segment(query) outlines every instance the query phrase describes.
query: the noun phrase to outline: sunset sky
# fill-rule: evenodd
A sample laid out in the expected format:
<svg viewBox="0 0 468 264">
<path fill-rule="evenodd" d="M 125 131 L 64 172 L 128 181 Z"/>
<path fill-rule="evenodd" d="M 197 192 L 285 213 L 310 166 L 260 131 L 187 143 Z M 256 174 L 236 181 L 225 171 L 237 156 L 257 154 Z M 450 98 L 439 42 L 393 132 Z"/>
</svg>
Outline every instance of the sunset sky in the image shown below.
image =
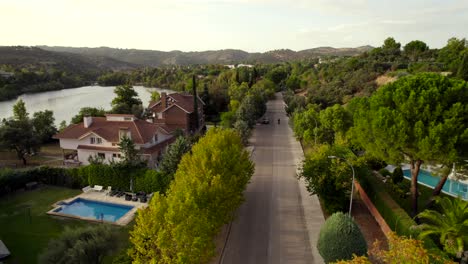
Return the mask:
<svg viewBox="0 0 468 264">
<path fill-rule="evenodd" d="M 232 48 L 250 51 L 263 51 L 285 48 L 299 50 L 321 46 L 346 47 L 354 47 L 364 45 L 380 46 L 386 37 L 391 36 L 403 44 L 415 39 L 423 40 L 432 48 L 441 48 L 450 37 L 468 38 L 468 1 L 462 0 L 325 0 L 139 0 L 0 0 L 0 23 L 2 27 L 2 35 L 0 45 L 38 45 L 88 47 L 106 46 L 120 48 L 135 48 L 139 49 L 195 51 Z"/>
</svg>

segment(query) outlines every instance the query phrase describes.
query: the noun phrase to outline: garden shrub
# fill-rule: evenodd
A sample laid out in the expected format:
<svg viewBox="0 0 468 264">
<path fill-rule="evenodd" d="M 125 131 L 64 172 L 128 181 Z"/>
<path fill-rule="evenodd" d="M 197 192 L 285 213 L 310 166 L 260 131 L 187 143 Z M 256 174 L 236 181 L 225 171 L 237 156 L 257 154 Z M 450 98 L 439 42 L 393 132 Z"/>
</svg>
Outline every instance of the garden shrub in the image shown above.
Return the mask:
<svg viewBox="0 0 468 264">
<path fill-rule="evenodd" d="M 379 171 L 379 175 L 380 173 L 383 177 L 392 176 L 392 173 L 386 169 L 380 169 Z"/>
<path fill-rule="evenodd" d="M 59 238 L 51 240 L 46 250 L 39 258 L 39 263 L 85 263 L 94 264 L 103 263 L 104 257 L 114 252 L 120 246 L 121 242 L 118 235 L 118 230 L 114 227 L 106 225 L 94 225 L 76 229 L 66 228 Z"/>
<path fill-rule="evenodd" d="M 399 167 L 396 167 L 394 171 L 393 170 L 392 179 L 393 183 L 397 184 L 403 181 L 404 177 L 403 171 L 401 167 L 397 166 Z"/>
<path fill-rule="evenodd" d="M 340 260 L 349 260 L 353 258 L 353 254 L 360 256 L 367 254 L 367 245 L 364 237 L 358 226 L 350 216 L 341 212 L 337 212 L 329 217 L 321 228 L 317 245 L 318 251 L 326 263 L 334 262 Z"/>
</svg>

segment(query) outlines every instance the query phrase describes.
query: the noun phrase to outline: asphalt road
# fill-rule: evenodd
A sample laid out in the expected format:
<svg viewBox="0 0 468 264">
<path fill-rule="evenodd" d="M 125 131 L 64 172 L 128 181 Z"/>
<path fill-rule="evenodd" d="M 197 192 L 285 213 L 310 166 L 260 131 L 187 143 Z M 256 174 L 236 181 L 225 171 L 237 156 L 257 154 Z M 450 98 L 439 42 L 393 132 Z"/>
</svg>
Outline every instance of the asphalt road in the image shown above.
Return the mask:
<svg viewBox="0 0 468 264">
<path fill-rule="evenodd" d="M 238 264 L 287 263 L 323 263 L 315 248 L 318 230 L 323 221 L 317 198 L 308 195 L 303 184 L 296 177 L 297 164 L 303 157 L 302 150 L 299 143 L 294 139 L 284 108 L 284 103 L 280 94 L 277 94 L 276 99 L 268 102 L 266 115 L 270 120 L 270 124 L 257 125 L 251 140 L 254 147 L 252 158 L 255 163 L 255 173 L 245 193 L 246 200 L 237 212 L 237 217 L 232 224 L 224 251 L 220 262 L 226 264 Z M 279 118 L 281 123 L 276 123 Z"/>
</svg>

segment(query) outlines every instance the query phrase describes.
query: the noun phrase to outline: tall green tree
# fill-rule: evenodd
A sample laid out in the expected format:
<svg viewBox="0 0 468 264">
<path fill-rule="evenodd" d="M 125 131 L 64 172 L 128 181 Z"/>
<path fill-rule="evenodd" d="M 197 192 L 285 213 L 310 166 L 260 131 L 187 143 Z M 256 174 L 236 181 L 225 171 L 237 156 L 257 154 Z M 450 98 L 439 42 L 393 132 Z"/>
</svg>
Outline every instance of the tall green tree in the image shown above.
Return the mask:
<svg viewBox="0 0 468 264">
<path fill-rule="evenodd" d="M 190 140 L 183 136 L 179 136 L 174 143 L 170 144 L 166 152 L 163 156 L 158 168 L 163 175 L 163 179 L 164 187 L 162 193 L 165 193 L 165 191 L 168 187 L 170 183 L 173 179 L 183 155 L 188 152 L 191 148 L 191 144 Z"/>
<path fill-rule="evenodd" d="M 53 115 L 53 111 L 47 110 L 43 111 L 41 111 L 33 113 L 32 126 L 34 131 L 40 143 L 45 143 L 51 140 L 53 135 L 57 133 L 57 129 L 54 123 L 55 119 Z"/>
<path fill-rule="evenodd" d="M 354 111 L 354 126 L 351 131 L 353 138 L 367 151 L 374 156 L 391 163 L 398 164 L 406 160 L 410 164 L 411 172 L 411 192 L 413 217 L 418 213 L 418 175 L 423 162 L 443 164 L 447 166 L 458 160 L 464 149 L 468 149 L 468 91 L 467 83 L 460 80 L 447 78 L 439 74 L 424 73 L 401 78 L 395 82 L 382 87 L 369 99 L 357 99 L 353 107 L 360 110 Z M 448 175 L 444 175 L 441 180 L 445 181 Z"/>
<path fill-rule="evenodd" d="M 87 116 L 98 117 L 104 117 L 106 113 L 104 109 L 100 108 L 86 107 L 82 107 L 84 108 L 81 108 L 78 114 L 73 117 L 72 116 L 71 123 L 73 124 L 77 124 L 81 122 L 83 122 L 83 117 Z"/>
<path fill-rule="evenodd" d="M 343 212 L 348 210 L 352 178 L 352 172 L 348 164 L 341 160 L 328 158 L 329 156 L 350 157 L 350 153 L 348 149 L 337 145 L 333 146 L 327 145 L 321 145 L 312 153 L 306 157 L 300 175 L 300 177 L 304 178 L 307 185 L 307 190 L 312 194 L 318 195 L 324 203 L 325 210 L 330 214 L 339 211 Z"/>
<path fill-rule="evenodd" d="M 35 152 L 39 146 L 40 142 L 37 135 L 33 130 L 33 126 L 23 100 L 20 99 L 13 107 L 13 117 L 9 119 L 3 119 L 2 124 L 0 127 L 0 146 L 15 151 L 19 160 L 22 160 L 24 166 L 27 164 L 26 156 Z"/>
<path fill-rule="evenodd" d="M 453 72 L 451 73 L 456 73 L 462 60 L 463 56 L 461 55 L 468 46 L 468 41 L 465 39 L 450 38 L 447 42 L 446 46 L 439 50 L 437 60 L 445 65 L 446 70 Z"/>
<path fill-rule="evenodd" d="M 112 108 L 111 112 L 118 114 L 132 114 L 132 107 L 135 106 L 142 105 L 141 101 L 138 97 L 138 95 L 131 85 L 118 85 L 114 90 L 116 97 L 112 100 L 111 104 Z"/>
<path fill-rule="evenodd" d="M 199 122 L 198 103 L 198 98 L 197 91 L 196 76 L 194 75 L 192 75 L 192 87 L 193 105 L 194 109 L 193 110 L 193 119 L 195 120 L 194 127 L 195 130 L 198 130 L 199 126 Z"/>
<path fill-rule="evenodd" d="M 13 107 L 13 117 L 14 119 L 19 121 L 22 120 L 27 120 L 29 117 L 29 113 L 27 112 L 25 104 L 23 100 L 21 99 L 19 99 Z"/>
<path fill-rule="evenodd" d="M 132 139 L 126 136 L 125 136 L 121 138 L 119 143 L 118 144 L 119 149 L 122 154 L 123 158 L 123 162 L 127 164 L 134 165 L 140 163 L 141 161 L 138 155 L 138 151 L 136 148 L 135 144 Z"/>
<path fill-rule="evenodd" d="M 249 154 L 244 150 L 239 137 L 233 130 L 209 129 L 205 136 L 192 148 L 192 152 L 184 155 L 178 167 L 174 180 L 171 184 L 166 196 L 156 193 L 147 209 L 141 211 L 136 218 L 136 224 L 129 236 L 134 248 L 130 252 L 134 263 L 205 263 L 215 254 L 215 245 L 212 238 L 220 231 L 220 227 L 233 219 L 233 213 L 243 201 L 243 192 L 253 172 L 253 165 L 249 158 Z"/>
<path fill-rule="evenodd" d="M 422 53 L 423 53 L 429 49 L 429 48 L 425 42 L 418 40 L 413 40 L 405 45 L 404 47 L 404 51 L 407 56 L 413 61 L 416 61 Z"/>
<path fill-rule="evenodd" d="M 458 68 L 458 70 L 456 76 L 467 81 L 468 81 L 468 48 L 466 48 L 462 54 L 462 59 Z"/>
<path fill-rule="evenodd" d="M 22 160 L 24 166 L 27 164 L 26 156 L 35 152 L 38 148 L 40 143 L 35 134 L 30 120 L 20 120 L 10 119 L 6 120 L 4 119 L 0 128 L 0 146 L 4 147 L 11 150 L 15 151 L 19 160 Z"/>
<path fill-rule="evenodd" d="M 422 231 L 419 236 L 422 238 L 429 236 L 435 236 L 439 237 L 439 243 L 443 246 L 445 251 L 451 255 L 460 258 L 462 254 L 468 247 L 468 203 L 459 198 L 457 199 L 445 197 L 436 199 L 436 203 L 438 210 L 425 210 L 418 215 L 421 220 L 422 220 L 423 224 L 419 225 Z"/>
</svg>

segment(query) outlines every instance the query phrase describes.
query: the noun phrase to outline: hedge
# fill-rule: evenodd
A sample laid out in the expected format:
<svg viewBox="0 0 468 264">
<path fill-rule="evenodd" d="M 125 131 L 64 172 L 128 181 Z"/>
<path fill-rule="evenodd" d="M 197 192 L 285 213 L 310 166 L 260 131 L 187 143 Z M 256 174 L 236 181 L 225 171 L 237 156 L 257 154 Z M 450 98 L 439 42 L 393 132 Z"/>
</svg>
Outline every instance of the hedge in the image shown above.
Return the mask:
<svg viewBox="0 0 468 264">
<path fill-rule="evenodd" d="M 120 165 L 113 165 L 95 164 L 82 167 L 81 174 L 88 179 L 86 180 L 90 186 L 99 185 L 106 187 L 111 185 L 113 190 L 118 189 L 124 191 L 130 191 L 130 182 L 133 181 L 133 191 L 138 192 L 143 191 L 149 193 L 159 191 L 161 191 L 161 180 L 162 174 L 153 170 L 151 170 L 145 167 L 135 167 Z"/>
<path fill-rule="evenodd" d="M 25 187 L 26 183 L 35 181 L 46 184 L 68 187 L 69 188 L 79 188 L 87 184 L 87 179 L 84 179 L 80 174 L 78 168 L 69 169 L 61 168 L 55 168 L 44 166 L 28 169 L 8 169 L 10 168 L 0 169 L 0 196 Z"/>
<path fill-rule="evenodd" d="M 0 196 L 24 188 L 27 183 L 35 181 L 40 183 L 66 187 L 71 188 L 81 188 L 87 185 L 101 185 L 105 187 L 110 186 L 114 189 L 126 191 L 130 191 L 130 179 L 133 179 L 133 191 L 137 192 L 142 191 L 149 193 L 159 191 L 163 188 L 163 181 L 161 173 L 144 167 L 129 167 L 118 165 L 90 165 L 78 168 L 59 168 L 44 166 L 28 169 L 0 169 Z"/>
<path fill-rule="evenodd" d="M 396 232 L 397 234 L 415 238 L 418 238 L 419 230 L 412 228 L 418 224 L 407 214 L 405 210 L 400 207 L 386 191 L 384 184 L 375 177 L 372 174 L 369 170 L 366 171 L 361 169 L 358 174 L 358 180 L 377 209 L 392 230 Z M 441 250 L 430 238 L 425 238 L 423 241 L 426 248 L 432 253 L 447 258 L 446 253 Z"/>
</svg>

